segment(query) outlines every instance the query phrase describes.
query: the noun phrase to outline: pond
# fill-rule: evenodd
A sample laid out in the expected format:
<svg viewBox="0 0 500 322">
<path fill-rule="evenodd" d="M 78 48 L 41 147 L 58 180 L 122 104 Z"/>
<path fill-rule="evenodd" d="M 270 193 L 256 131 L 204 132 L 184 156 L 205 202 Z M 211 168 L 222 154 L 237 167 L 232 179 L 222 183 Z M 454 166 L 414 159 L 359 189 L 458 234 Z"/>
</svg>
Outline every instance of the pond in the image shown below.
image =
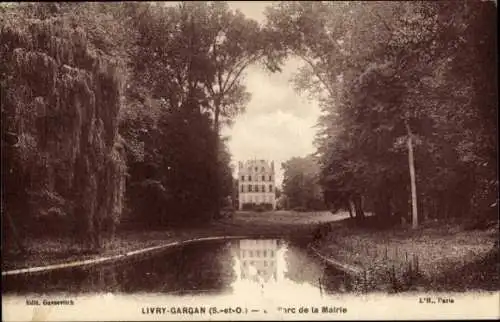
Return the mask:
<svg viewBox="0 0 500 322">
<path fill-rule="evenodd" d="M 94 293 L 154 293 L 175 295 L 198 294 L 215 294 L 246 295 L 253 293 L 274 297 L 285 294 L 301 294 L 301 296 L 350 292 L 354 284 L 350 278 L 343 273 L 325 264 L 304 247 L 280 239 L 243 239 L 239 240 L 209 241 L 190 244 L 140 258 L 126 260 L 109 264 L 55 270 L 41 273 L 14 275 L 2 277 L 3 293 L 13 295 L 67 293 L 75 294 Z"/>
</svg>

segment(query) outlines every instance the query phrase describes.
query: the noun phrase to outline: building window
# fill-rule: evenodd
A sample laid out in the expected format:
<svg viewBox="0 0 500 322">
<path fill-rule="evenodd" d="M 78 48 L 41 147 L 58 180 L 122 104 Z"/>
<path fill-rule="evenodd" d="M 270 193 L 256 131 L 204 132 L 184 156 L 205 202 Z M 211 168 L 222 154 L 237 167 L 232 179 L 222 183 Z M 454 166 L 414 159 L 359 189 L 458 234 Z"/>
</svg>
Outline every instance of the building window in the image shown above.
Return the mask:
<svg viewBox="0 0 500 322">
<path fill-rule="evenodd" d="M 244 185 L 241 185 L 241 192 L 244 192 Z"/>
<path fill-rule="evenodd" d="M 260 257 L 260 250 L 257 250 L 256 253 L 256 257 Z"/>
<path fill-rule="evenodd" d="M 258 167 L 255 167 L 255 172 L 258 172 Z"/>
<path fill-rule="evenodd" d="M 272 192 L 273 190 L 273 186 L 271 185 L 269 185 L 269 192 Z"/>
<path fill-rule="evenodd" d="M 249 252 L 249 257 L 253 257 L 253 252 L 251 249 Z M 252 263 L 253 265 L 253 262 Z"/>
<path fill-rule="evenodd" d="M 263 166 L 261 169 L 262 172 L 265 172 L 265 168 Z M 264 180 L 264 179 L 263 178 L 263 180 Z"/>
<path fill-rule="evenodd" d="M 252 185 L 248 185 L 248 192 L 252 192 Z"/>
<path fill-rule="evenodd" d="M 267 267 L 268 265 L 268 261 L 264 261 L 264 267 Z"/>
<path fill-rule="evenodd" d="M 274 257 L 274 251 L 272 250 L 270 250 L 270 257 Z"/>
<path fill-rule="evenodd" d="M 241 181 L 244 181 L 245 177 L 246 176 L 241 176 Z"/>
<path fill-rule="evenodd" d="M 263 250 L 263 257 L 266 257 L 267 255 L 267 250 Z"/>
<path fill-rule="evenodd" d="M 251 175 L 248 176 L 248 181 L 252 181 Z"/>
<path fill-rule="evenodd" d="M 258 189 L 258 185 L 256 185 L 254 186 L 255 192 L 256 192 L 260 191 Z"/>
<path fill-rule="evenodd" d="M 269 175 L 269 181 L 272 181 L 272 175 Z"/>
<path fill-rule="evenodd" d="M 262 175 L 262 181 L 265 181 L 265 177 L 266 176 Z"/>
<path fill-rule="evenodd" d="M 262 192 L 265 192 L 265 185 L 262 185 Z"/>
</svg>

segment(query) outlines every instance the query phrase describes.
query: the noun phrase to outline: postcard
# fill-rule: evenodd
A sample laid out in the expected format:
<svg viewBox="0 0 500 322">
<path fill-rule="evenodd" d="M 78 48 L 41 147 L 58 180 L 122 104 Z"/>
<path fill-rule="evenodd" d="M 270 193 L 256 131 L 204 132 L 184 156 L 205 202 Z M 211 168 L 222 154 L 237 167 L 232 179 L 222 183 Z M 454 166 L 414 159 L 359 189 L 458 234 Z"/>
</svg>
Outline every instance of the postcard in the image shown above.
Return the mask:
<svg viewBox="0 0 500 322">
<path fill-rule="evenodd" d="M 185 2 L 53 2 L 0 4 L 0 70 L 2 121 L 2 312 L 4 321 L 87 321 L 326 320 L 424 320 L 500 318 L 497 117 L 497 1 L 429 2 L 379 1 Z"/>
</svg>

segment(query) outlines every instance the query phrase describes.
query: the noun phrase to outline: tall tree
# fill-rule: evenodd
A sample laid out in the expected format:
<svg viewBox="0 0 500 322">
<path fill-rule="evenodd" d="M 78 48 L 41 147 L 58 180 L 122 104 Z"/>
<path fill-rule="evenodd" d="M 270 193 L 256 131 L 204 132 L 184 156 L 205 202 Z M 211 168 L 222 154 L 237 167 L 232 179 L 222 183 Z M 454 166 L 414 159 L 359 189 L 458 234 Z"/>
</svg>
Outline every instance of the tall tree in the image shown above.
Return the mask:
<svg viewBox="0 0 500 322">
<path fill-rule="evenodd" d="M 208 212 L 217 213 L 220 205 L 231 192 L 232 185 L 227 182 L 230 158 L 219 136 L 219 129 L 222 123 L 228 124 L 244 107 L 249 98 L 242 83 L 245 68 L 254 63 L 262 56 L 261 41 L 259 37 L 260 28 L 257 23 L 244 17 L 241 13 L 230 11 L 226 3 L 186 3 L 162 6 L 146 4 L 130 4 L 124 6 L 125 15 L 131 17 L 130 24 L 138 32 L 134 47 L 136 51 L 132 53 L 130 85 L 127 91 L 127 102 L 122 129 L 126 136 L 131 156 L 135 161 L 132 166 L 134 174 L 130 180 L 130 193 L 136 195 L 132 200 L 148 194 L 141 192 L 147 182 L 142 183 L 144 171 L 148 172 L 148 180 L 157 182 L 147 189 L 154 189 L 159 204 L 165 204 L 156 211 L 159 217 L 170 217 L 165 222 L 174 220 L 161 209 L 175 209 L 178 213 L 182 203 L 188 209 L 195 204 L 189 198 L 211 198 L 215 203 L 197 205 Z M 136 116 L 140 116 L 141 121 L 137 123 Z M 195 160 L 204 164 L 195 165 Z"/>
<path fill-rule="evenodd" d="M 225 2 L 197 3 L 188 2 L 172 6 L 159 6 L 141 5 L 130 10 L 137 18 L 134 24 L 140 32 L 137 43 L 138 52 L 134 64 L 138 80 L 151 89 L 151 99 L 163 101 L 167 109 L 180 110 L 191 107 L 198 113 L 207 113 L 210 117 L 214 133 L 219 134 L 222 123 L 230 124 L 231 120 L 239 113 L 243 111 L 249 97 L 242 82 L 245 69 L 256 62 L 263 56 L 264 46 L 259 25 L 255 21 L 246 18 L 239 12 L 232 12 Z M 214 180 L 223 180 L 215 183 L 212 188 L 218 194 L 215 199 L 221 202 L 226 197 L 224 189 L 218 190 L 224 185 L 223 178 L 227 169 L 226 158 L 219 159 L 223 154 L 217 153 L 214 160 L 206 159 L 206 162 L 213 162 L 217 172 Z M 218 135 L 216 135 L 215 151 L 223 149 Z M 215 214 L 220 210 L 214 209 Z"/>
<path fill-rule="evenodd" d="M 319 166 L 316 159 L 312 156 L 305 157 L 295 157 L 283 163 L 282 167 L 284 171 L 283 188 L 283 192 L 289 202 L 289 207 L 294 208 L 300 207 L 301 208 L 315 210 L 320 210 L 324 208 L 322 192 L 319 182 Z"/>
<path fill-rule="evenodd" d="M 0 37 L 2 45 L 0 52 L 1 61 L 2 111 L 2 133 L 17 137 L 17 144 L 6 152 L 7 165 L 1 174 L 6 176 L 6 192 L 4 209 L 23 224 L 24 233 L 51 233 L 43 230 L 44 224 L 49 224 L 53 234 L 74 236 L 94 250 L 100 249 L 105 232 L 113 233 L 120 216 L 123 202 L 125 164 L 121 139 L 117 131 L 123 81 L 119 63 L 100 50 L 100 45 L 91 37 L 87 37 L 87 31 L 104 17 L 99 10 L 92 11 L 94 19 L 87 24 L 78 26 L 73 23 L 81 17 L 77 14 L 63 14 L 57 4 L 22 4 L 8 9 L 2 14 Z"/>
<path fill-rule="evenodd" d="M 469 200 L 463 196 L 479 196 L 478 186 L 472 187 L 482 156 L 476 151 L 472 132 L 485 134 L 480 120 L 486 109 L 490 116 L 496 114 L 495 107 L 490 104 L 473 104 L 465 99 L 484 92 L 491 100 L 496 95 L 473 81 L 480 75 L 465 67 L 465 56 L 475 62 L 480 57 L 487 58 L 480 64 L 467 62 L 469 66 L 494 66 L 491 36 L 496 17 L 491 2 L 464 2 L 456 7 L 449 2 L 433 3 L 422 2 L 316 3 L 296 2 L 278 4 L 268 11 L 268 27 L 278 35 L 285 35 L 279 49 L 286 53 L 301 56 L 307 65 L 297 74 L 296 83 L 299 90 L 306 90 L 319 100 L 324 112 L 320 120 L 322 126 L 317 141 L 326 193 L 335 198 L 358 198 L 361 193 L 372 209 L 383 218 L 392 213 L 406 216 L 408 195 L 412 195 L 413 221 L 417 226 L 417 203 L 426 216 L 440 211 L 440 216 L 458 215 L 471 208 L 465 202 L 460 206 L 450 200 Z M 468 31 L 483 27 L 487 36 L 473 37 Z M 493 74 L 482 73 L 483 81 L 489 84 L 497 84 Z M 457 126 L 465 127 L 468 131 L 457 131 Z M 403 174 L 408 180 L 401 181 Z M 469 77 L 458 77 L 460 73 Z"/>
</svg>

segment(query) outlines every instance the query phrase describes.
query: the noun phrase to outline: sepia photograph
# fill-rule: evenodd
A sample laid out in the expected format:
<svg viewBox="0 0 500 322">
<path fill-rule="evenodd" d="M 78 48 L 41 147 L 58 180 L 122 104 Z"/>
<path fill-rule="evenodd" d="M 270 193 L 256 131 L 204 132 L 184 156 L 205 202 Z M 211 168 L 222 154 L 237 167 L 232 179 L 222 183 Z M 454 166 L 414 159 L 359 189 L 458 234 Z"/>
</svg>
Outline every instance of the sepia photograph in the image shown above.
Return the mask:
<svg viewBox="0 0 500 322">
<path fill-rule="evenodd" d="M 42 321 L 381 320 L 500 319 L 500 270 L 499 237 L 497 0 L 440 1 L 316 1 L 0 2 L 1 205 L 2 261 L 2 321 Z"/>
</svg>

